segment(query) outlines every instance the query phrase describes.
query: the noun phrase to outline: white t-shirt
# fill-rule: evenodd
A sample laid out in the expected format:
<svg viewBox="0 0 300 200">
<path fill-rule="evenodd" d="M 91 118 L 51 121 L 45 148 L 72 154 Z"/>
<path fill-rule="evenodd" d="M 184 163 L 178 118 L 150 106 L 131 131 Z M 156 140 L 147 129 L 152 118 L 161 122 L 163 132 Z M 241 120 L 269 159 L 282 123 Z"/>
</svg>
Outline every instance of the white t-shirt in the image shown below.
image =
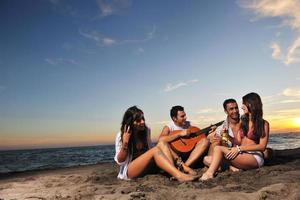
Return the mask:
<svg viewBox="0 0 300 200">
<path fill-rule="evenodd" d="M 114 159 L 116 163 L 120 166 L 120 170 L 117 177 L 120 179 L 129 180 L 130 180 L 127 176 L 127 172 L 129 163 L 132 161 L 132 155 L 128 153 L 126 158 L 125 161 L 121 162 L 118 161 L 117 156 L 120 151 L 121 151 L 122 144 L 121 137 L 121 131 L 119 131 L 116 137 L 115 144 L 115 154 Z M 151 141 L 151 132 L 149 128 L 148 127 L 147 136 L 147 140 L 149 149 L 150 149 L 152 144 Z"/>
<path fill-rule="evenodd" d="M 165 125 L 169 128 L 170 132 L 177 130 L 183 130 L 189 128 L 191 125 L 192 124 L 188 121 L 186 121 L 183 127 L 177 126 L 174 122 L 173 120 L 172 122 L 168 123 L 170 124 Z"/>
</svg>

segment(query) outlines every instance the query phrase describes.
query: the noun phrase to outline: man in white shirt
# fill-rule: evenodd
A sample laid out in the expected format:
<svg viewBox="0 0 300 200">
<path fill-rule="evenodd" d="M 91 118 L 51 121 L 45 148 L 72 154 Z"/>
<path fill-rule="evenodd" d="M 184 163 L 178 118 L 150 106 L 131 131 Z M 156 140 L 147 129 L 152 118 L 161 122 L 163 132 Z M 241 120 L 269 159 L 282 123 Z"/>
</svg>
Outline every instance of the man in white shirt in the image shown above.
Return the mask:
<svg viewBox="0 0 300 200">
<path fill-rule="evenodd" d="M 171 123 L 165 126 L 164 127 L 160 135 L 159 140 L 162 141 L 170 143 L 175 140 L 176 140 L 181 137 L 188 136 L 189 136 L 190 132 L 188 128 L 192 125 L 187 121 L 187 117 L 183 107 L 181 106 L 173 106 L 171 110 L 170 109 L 170 114 L 172 121 Z M 205 138 L 198 141 L 198 142 L 192 151 L 188 153 L 183 153 L 177 152 L 175 153 L 172 149 L 172 154 L 176 162 L 177 159 L 177 166 L 183 170 L 185 172 L 186 172 L 190 174 L 196 174 L 196 172 L 189 167 L 196 162 L 203 154 L 207 149 L 209 145 L 209 141 Z M 170 134 L 171 132 L 177 130 L 182 130 L 180 131 L 179 131 L 175 134 Z M 182 159 L 187 161 L 183 162 L 182 162 L 181 157 Z"/>
<path fill-rule="evenodd" d="M 210 165 L 211 161 L 214 147 L 218 145 L 221 145 L 221 135 L 224 130 L 228 130 L 229 138 L 228 147 L 232 147 L 236 145 L 240 145 L 241 141 L 240 137 L 236 137 L 240 129 L 240 117 L 238 105 L 235 99 L 226 99 L 223 103 L 223 105 L 224 111 L 227 116 L 223 124 L 221 125 L 214 131 L 207 136 L 210 142 L 210 146 L 208 154 L 209 155 L 204 157 L 204 164 L 208 166 Z"/>
</svg>

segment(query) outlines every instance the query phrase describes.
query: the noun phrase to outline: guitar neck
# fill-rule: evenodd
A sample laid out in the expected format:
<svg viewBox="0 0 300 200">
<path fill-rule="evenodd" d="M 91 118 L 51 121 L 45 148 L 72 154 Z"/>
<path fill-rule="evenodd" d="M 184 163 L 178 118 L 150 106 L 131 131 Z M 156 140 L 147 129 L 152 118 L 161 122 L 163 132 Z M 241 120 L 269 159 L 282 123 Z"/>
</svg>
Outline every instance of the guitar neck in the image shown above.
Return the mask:
<svg viewBox="0 0 300 200">
<path fill-rule="evenodd" d="M 225 120 L 221 121 L 215 124 L 209 126 L 203 129 L 202 129 L 199 131 L 198 131 L 190 134 L 193 135 L 199 135 L 205 133 L 203 134 L 207 135 L 211 129 L 211 127 L 216 126 L 220 126 L 224 121 Z"/>
</svg>

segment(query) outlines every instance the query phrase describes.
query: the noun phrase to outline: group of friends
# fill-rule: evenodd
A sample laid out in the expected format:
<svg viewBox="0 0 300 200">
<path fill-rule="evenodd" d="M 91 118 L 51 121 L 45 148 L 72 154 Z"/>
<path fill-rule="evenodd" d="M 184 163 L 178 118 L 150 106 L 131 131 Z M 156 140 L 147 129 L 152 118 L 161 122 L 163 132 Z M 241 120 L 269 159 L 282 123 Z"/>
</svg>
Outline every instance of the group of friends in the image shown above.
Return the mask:
<svg viewBox="0 0 300 200">
<path fill-rule="evenodd" d="M 153 173 L 162 170 L 169 174 L 173 179 L 177 179 L 180 182 L 185 182 L 197 180 L 205 181 L 214 178 L 219 170 L 229 169 L 233 171 L 244 170 L 258 168 L 264 165 L 264 155 L 268 143 L 269 135 L 269 123 L 263 119 L 263 115 L 262 102 L 260 96 L 256 93 L 250 93 L 242 97 L 242 105 L 243 115 L 240 116 L 237 102 L 233 99 L 226 99 L 223 104 L 224 111 L 227 115 L 222 125 L 216 127 L 212 127 L 207 137 L 198 141 L 192 151 L 185 153 L 177 152 L 169 145 L 174 141 L 184 137 L 188 137 L 191 133 L 189 129 L 191 125 L 182 106 L 173 106 L 170 111 L 171 123 L 164 126 L 158 140 L 158 142 L 153 148 L 151 141 L 150 130 L 146 125 L 143 111 L 135 106 L 128 108 L 123 117 L 120 130 L 116 137 L 115 146 L 116 153 L 114 159 L 120 167 L 118 178 L 128 180 L 142 176 L 148 173 Z M 198 175 L 193 166 L 201 161 L 208 168 L 202 175 Z M 229 136 L 229 141 L 226 145 L 222 145 L 221 136 L 226 131 Z M 177 134 L 170 134 L 175 130 Z"/>
</svg>

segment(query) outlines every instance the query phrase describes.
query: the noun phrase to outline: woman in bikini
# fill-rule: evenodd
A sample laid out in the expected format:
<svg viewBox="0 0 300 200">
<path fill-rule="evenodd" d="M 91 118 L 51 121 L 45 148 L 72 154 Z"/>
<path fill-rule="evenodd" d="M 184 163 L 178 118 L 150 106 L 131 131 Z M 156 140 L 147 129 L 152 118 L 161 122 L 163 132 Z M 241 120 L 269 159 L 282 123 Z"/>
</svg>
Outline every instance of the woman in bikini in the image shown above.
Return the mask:
<svg viewBox="0 0 300 200">
<path fill-rule="evenodd" d="M 224 159 L 230 162 L 231 165 L 239 169 L 251 169 L 260 167 L 264 165 L 263 153 L 266 148 L 268 142 L 269 136 L 269 123 L 263 119 L 263 115 L 262 104 L 261 99 L 259 95 L 255 93 L 249 93 L 242 98 L 243 102 L 242 109 L 245 112 L 241 119 L 241 129 L 238 133 L 238 137 L 240 137 L 241 141 L 241 146 L 237 145 L 233 148 L 229 148 L 222 146 L 216 146 L 214 151 L 211 164 L 209 168 L 202 176 L 199 180 L 207 180 L 213 178 L 215 173 Z"/>
<path fill-rule="evenodd" d="M 191 181 L 198 177 L 183 173 L 177 169 L 174 165 L 174 163 L 169 147 L 167 143 L 159 142 L 155 147 L 151 148 L 150 129 L 146 126 L 143 111 L 135 106 L 128 108 L 123 117 L 120 131 L 117 135 L 115 143 L 115 147 L 116 153 L 114 159 L 116 163 L 120 165 L 120 170 L 118 176 L 118 178 L 127 180 L 135 178 L 143 175 L 152 171 L 158 167 L 168 173 L 180 182 L 184 182 Z"/>
</svg>

